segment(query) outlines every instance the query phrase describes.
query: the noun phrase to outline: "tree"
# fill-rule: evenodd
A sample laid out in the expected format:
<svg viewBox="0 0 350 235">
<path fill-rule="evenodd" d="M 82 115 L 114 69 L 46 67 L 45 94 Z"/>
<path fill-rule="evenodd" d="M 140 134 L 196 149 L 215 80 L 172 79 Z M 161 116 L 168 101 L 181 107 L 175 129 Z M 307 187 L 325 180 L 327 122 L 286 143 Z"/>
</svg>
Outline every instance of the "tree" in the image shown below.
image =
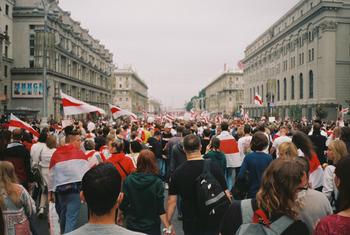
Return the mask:
<svg viewBox="0 0 350 235">
<path fill-rule="evenodd" d="M 190 111 L 193 107 L 193 102 L 191 101 L 187 102 L 185 105 L 186 111 Z"/>
<path fill-rule="evenodd" d="M 320 105 L 316 107 L 316 116 L 317 118 L 322 120 L 323 119 L 327 118 L 328 114 Z"/>
</svg>

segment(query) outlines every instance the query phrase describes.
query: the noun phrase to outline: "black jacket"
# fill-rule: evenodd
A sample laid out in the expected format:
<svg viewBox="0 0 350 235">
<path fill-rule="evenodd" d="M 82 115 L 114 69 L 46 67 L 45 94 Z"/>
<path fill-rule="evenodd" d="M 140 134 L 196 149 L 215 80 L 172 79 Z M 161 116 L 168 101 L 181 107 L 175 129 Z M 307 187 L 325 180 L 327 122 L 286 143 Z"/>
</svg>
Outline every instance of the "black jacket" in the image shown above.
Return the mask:
<svg viewBox="0 0 350 235">
<path fill-rule="evenodd" d="M 187 160 L 186 155 L 183 148 L 183 143 L 181 142 L 179 142 L 173 146 L 172 151 L 172 155 L 171 153 L 172 158 L 170 160 L 170 170 L 171 174 L 184 162 Z"/>
</svg>

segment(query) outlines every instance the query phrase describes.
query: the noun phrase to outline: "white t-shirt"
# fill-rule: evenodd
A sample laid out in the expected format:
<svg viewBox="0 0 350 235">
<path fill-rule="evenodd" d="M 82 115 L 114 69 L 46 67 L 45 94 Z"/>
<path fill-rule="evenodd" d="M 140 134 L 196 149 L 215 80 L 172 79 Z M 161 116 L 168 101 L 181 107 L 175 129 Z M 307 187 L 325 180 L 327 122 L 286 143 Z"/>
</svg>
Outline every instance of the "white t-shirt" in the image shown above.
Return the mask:
<svg viewBox="0 0 350 235">
<path fill-rule="evenodd" d="M 253 136 L 245 136 L 241 137 L 238 141 L 238 147 L 241 159 L 242 163 L 243 162 L 245 155 L 244 150 L 247 150 L 250 146 L 251 141 L 252 137 Z"/>
<path fill-rule="evenodd" d="M 292 141 L 290 137 L 286 136 L 281 136 L 277 138 L 276 138 L 273 143 L 272 148 L 273 146 L 276 150 L 276 157 L 279 158 L 279 153 L 278 148 L 280 144 L 281 146 L 281 144 L 286 142 L 290 142 Z"/>
</svg>

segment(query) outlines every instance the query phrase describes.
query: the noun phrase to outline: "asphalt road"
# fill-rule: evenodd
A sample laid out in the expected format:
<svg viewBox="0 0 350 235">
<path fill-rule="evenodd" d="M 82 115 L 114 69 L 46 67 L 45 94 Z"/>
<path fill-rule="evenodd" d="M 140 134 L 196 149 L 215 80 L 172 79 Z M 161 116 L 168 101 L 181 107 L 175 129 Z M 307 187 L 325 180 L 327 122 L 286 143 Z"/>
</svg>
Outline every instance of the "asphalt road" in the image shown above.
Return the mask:
<svg viewBox="0 0 350 235">
<path fill-rule="evenodd" d="M 37 235 L 49 235 L 49 229 L 47 217 L 46 217 L 43 219 L 39 219 L 39 218 L 35 216 L 33 220 L 33 225 L 37 232 Z M 79 217 L 78 224 L 79 227 L 86 223 L 87 221 L 87 209 L 86 205 L 82 205 Z M 173 218 L 173 220 L 172 222 L 175 229 L 177 235 L 183 235 L 182 224 L 182 222 L 177 219 L 177 213 L 176 213 Z M 166 199 L 167 197 L 167 190 L 166 192 Z"/>
</svg>

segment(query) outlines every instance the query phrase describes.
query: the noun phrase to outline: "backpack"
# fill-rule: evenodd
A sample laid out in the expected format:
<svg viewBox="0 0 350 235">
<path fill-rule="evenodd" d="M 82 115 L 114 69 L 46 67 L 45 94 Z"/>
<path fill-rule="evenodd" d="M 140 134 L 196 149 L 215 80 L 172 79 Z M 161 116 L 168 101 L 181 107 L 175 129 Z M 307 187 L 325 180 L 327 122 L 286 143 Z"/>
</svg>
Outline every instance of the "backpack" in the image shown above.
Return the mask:
<svg viewBox="0 0 350 235">
<path fill-rule="evenodd" d="M 241 200 L 241 202 L 242 224 L 236 232 L 236 235 L 256 234 L 263 235 L 279 235 L 283 233 L 290 225 L 294 223 L 294 220 L 289 217 L 284 215 L 272 223 L 267 224 L 262 222 L 254 223 L 253 221 L 253 217 L 258 216 L 259 220 L 260 221 L 264 220 L 263 216 L 257 215 L 257 211 L 254 212 L 251 204 L 251 199 Z M 262 212 L 261 210 L 258 211 Z"/>
<path fill-rule="evenodd" d="M 209 222 L 215 223 L 221 220 L 221 219 L 231 203 L 221 186 L 217 179 L 211 174 L 210 169 L 211 160 L 204 160 L 204 164 L 202 173 L 196 178 L 195 183 L 195 189 L 197 201 L 197 208 L 200 215 Z"/>
</svg>

